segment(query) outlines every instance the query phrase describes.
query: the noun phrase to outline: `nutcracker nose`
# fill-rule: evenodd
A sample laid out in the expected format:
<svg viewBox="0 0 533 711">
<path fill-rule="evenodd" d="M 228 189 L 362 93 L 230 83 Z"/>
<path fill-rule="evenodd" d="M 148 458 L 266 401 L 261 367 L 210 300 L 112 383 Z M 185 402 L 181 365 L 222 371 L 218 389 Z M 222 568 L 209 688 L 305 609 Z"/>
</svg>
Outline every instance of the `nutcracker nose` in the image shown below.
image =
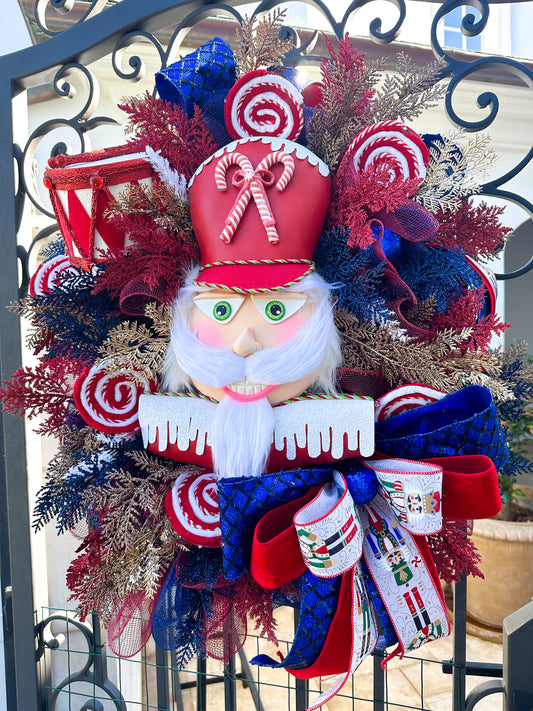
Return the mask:
<svg viewBox="0 0 533 711">
<path fill-rule="evenodd" d="M 251 355 L 262 348 L 257 340 L 254 332 L 251 328 L 247 327 L 239 335 L 234 342 L 232 348 L 233 352 L 242 357 L 247 357 Z"/>
</svg>

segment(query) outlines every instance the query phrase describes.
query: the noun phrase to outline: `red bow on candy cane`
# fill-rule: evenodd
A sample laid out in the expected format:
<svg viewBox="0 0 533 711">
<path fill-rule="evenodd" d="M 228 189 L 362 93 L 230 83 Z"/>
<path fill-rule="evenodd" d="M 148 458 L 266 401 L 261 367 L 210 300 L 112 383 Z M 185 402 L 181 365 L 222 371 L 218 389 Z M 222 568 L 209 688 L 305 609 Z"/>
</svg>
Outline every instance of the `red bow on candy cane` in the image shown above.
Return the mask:
<svg viewBox="0 0 533 711">
<path fill-rule="evenodd" d="M 220 237 L 225 243 L 230 243 L 252 197 L 256 204 L 270 243 L 275 244 L 279 242 L 275 219 L 265 189 L 275 184 L 276 189 L 281 192 L 286 188 L 294 172 L 294 160 L 291 155 L 282 151 L 278 151 L 268 154 L 254 170 L 249 158 L 234 150 L 220 159 L 215 171 L 215 180 L 218 190 L 223 192 L 228 189 L 226 174 L 229 167 L 236 164 L 239 168 L 233 175 L 232 184 L 240 190 L 235 202 L 225 221 L 225 225 Z M 284 169 L 282 174 L 276 183 L 274 174 L 268 169 L 279 163 L 283 165 Z"/>
</svg>

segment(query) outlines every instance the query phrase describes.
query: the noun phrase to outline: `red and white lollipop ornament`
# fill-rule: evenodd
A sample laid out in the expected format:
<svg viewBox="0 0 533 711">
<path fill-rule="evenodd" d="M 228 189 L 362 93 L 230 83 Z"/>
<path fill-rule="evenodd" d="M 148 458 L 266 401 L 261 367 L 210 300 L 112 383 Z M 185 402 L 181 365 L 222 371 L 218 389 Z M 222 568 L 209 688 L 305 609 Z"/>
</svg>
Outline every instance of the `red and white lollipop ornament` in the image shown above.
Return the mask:
<svg viewBox="0 0 533 711">
<path fill-rule="evenodd" d="M 348 163 L 347 168 L 357 173 L 366 169 L 378 159 L 384 158 L 389 169 L 390 177 L 390 182 L 397 179 L 403 180 L 418 179 L 420 184 L 424 179 L 426 174 L 426 167 L 430 157 L 429 150 L 419 135 L 403 123 L 396 121 L 382 121 L 368 127 L 356 135 L 347 150 L 342 162 Z"/>
<path fill-rule="evenodd" d="M 145 381 L 141 384 L 126 370 L 119 376 L 110 374 L 106 369 L 106 361 L 85 369 L 80 375 L 74 386 L 74 398 L 77 409 L 84 421 L 98 431 L 108 434 L 118 434 L 136 431 L 140 429 L 138 417 L 138 401 L 141 394 L 150 390 L 150 384 Z"/>
<path fill-rule="evenodd" d="M 400 414 L 405 411 L 437 401 L 446 395 L 446 393 L 433 387 L 421 384 L 407 384 L 396 388 L 386 393 L 377 399 L 374 404 L 375 410 L 375 421 L 378 422 Z"/>
<path fill-rule="evenodd" d="M 221 546 L 221 536 L 217 484 L 217 476 L 213 473 L 206 473 L 200 474 L 184 473 L 177 478 L 172 488 L 166 495 L 165 504 L 166 513 L 173 528 L 183 540 L 195 545 L 214 548 Z"/>
<path fill-rule="evenodd" d="M 296 86 L 283 76 L 259 68 L 246 74 L 237 81 L 228 94 L 225 105 L 225 121 L 228 132 L 235 139 L 257 136 L 274 137 L 296 140 L 302 131 L 304 122 L 304 101 L 301 93 Z"/>
<path fill-rule="evenodd" d="M 61 275 L 65 272 L 77 273 L 66 255 L 58 255 L 39 265 L 32 277 L 30 282 L 29 289 L 30 295 L 35 298 L 41 297 L 51 294 L 57 285 Z"/>
</svg>

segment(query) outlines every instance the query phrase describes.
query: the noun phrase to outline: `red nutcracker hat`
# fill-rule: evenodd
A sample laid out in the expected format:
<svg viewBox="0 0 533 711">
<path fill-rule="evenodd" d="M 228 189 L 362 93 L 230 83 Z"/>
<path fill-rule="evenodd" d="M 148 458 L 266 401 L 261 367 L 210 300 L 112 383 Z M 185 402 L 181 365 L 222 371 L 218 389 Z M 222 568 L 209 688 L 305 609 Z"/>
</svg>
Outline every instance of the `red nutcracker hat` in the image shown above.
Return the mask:
<svg viewBox="0 0 533 711">
<path fill-rule="evenodd" d="M 313 253 L 320 235 L 330 201 L 331 183 L 328 166 L 302 145 L 279 138 L 250 137 L 226 145 L 201 164 L 189 183 L 189 196 L 192 221 L 201 252 L 202 267 L 194 284 L 243 292 L 261 292 L 289 287 L 314 270 Z"/>
</svg>

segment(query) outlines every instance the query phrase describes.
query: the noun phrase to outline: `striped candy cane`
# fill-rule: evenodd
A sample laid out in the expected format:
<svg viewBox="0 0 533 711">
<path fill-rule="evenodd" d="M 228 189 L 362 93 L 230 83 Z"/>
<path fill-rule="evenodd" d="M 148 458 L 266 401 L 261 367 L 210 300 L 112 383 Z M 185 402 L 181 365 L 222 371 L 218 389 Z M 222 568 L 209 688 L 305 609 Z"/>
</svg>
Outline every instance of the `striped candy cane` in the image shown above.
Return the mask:
<svg viewBox="0 0 533 711">
<path fill-rule="evenodd" d="M 215 180 L 218 190 L 224 191 L 228 189 L 226 177 L 227 169 L 232 165 L 236 165 L 240 168 L 233 177 L 232 184 L 240 188 L 236 201 L 226 219 L 224 228 L 220 236 L 225 243 L 230 243 L 240 222 L 251 197 L 253 196 L 270 243 L 275 244 L 279 242 L 279 236 L 276 229 L 275 219 L 264 187 L 274 184 L 274 177 L 270 169 L 273 165 L 280 163 L 285 167 L 275 186 L 278 191 L 283 191 L 287 186 L 294 172 L 294 158 L 281 150 L 269 154 L 262 160 L 255 170 L 249 160 L 243 155 L 237 152 L 228 153 L 218 163 L 215 170 Z"/>
<path fill-rule="evenodd" d="M 237 175 L 243 182 L 242 187 L 229 215 L 226 219 L 224 228 L 219 237 L 226 243 L 230 243 L 247 206 L 251 197 L 251 193 L 249 189 L 249 184 L 254 172 L 252 164 L 247 157 L 240 153 L 234 151 L 225 155 L 218 163 L 215 170 L 215 181 L 218 190 L 224 192 L 228 189 L 226 177 L 226 173 L 228 168 L 233 165 L 237 165 L 240 169 L 234 178 L 234 185 Z"/>
</svg>

